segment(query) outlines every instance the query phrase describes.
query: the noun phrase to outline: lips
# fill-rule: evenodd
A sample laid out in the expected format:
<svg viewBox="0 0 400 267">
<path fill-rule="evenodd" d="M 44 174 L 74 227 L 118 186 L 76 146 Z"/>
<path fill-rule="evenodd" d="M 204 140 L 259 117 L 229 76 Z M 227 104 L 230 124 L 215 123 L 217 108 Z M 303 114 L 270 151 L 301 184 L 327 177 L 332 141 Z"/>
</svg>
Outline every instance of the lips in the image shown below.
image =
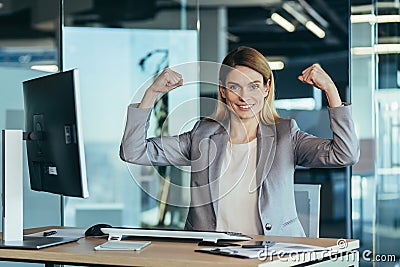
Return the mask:
<svg viewBox="0 0 400 267">
<path fill-rule="evenodd" d="M 254 105 L 255 104 L 248 104 L 246 105 L 236 105 L 238 106 L 240 110 L 242 110 L 246 111 L 251 109 Z"/>
</svg>

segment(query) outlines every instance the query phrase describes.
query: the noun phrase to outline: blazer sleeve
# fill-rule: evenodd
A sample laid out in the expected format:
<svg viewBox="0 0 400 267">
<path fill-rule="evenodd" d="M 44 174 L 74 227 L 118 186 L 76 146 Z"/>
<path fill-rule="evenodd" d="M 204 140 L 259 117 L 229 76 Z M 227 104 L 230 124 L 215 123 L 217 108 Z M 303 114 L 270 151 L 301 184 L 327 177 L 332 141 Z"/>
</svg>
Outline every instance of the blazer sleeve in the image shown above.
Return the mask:
<svg viewBox="0 0 400 267">
<path fill-rule="evenodd" d="M 308 167 L 341 167 L 355 164 L 359 158 L 359 143 L 355 131 L 353 122 L 351 116 L 351 109 L 349 104 L 341 107 L 329 108 L 330 127 L 333 133 L 333 138 L 329 139 L 319 138 L 305 132 L 301 131 L 294 120 L 291 120 L 291 132 L 293 140 L 295 155 L 295 161 L 297 165 Z"/>
<path fill-rule="evenodd" d="M 140 165 L 157 166 L 175 165 L 176 166 L 185 166 L 190 165 L 190 159 L 191 133 L 187 132 L 176 136 L 169 136 L 158 138 L 147 138 L 147 132 L 149 125 L 149 121 L 152 109 L 150 108 L 137 108 L 138 104 L 130 104 L 128 108 L 126 125 L 120 148 L 120 158 L 127 162 Z"/>
</svg>

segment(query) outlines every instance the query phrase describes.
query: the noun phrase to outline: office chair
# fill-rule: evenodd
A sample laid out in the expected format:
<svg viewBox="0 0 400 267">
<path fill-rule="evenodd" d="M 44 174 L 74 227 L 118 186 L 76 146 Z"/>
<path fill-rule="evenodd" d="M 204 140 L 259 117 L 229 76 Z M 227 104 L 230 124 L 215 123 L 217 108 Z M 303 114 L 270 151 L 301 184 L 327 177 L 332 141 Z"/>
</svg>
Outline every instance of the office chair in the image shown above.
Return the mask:
<svg viewBox="0 0 400 267">
<path fill-rule="evenodd" d="M 302 225 L 304 230 L 307 237 L 314 237 L 319 238 L 320 208 L 320 193 L 321 185 L 317 184 L 295 184 L 294 186 L 296 207 L 299 219 Z"/>
</svg>

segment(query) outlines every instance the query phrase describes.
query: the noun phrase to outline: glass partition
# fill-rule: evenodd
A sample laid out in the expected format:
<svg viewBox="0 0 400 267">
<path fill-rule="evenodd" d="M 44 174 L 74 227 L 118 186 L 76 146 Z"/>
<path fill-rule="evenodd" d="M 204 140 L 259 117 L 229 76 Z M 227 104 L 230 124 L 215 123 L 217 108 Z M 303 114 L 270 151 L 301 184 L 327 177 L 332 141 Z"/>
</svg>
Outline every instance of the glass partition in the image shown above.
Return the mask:
<svg viewBox="0 0 400 267">
<path fill-rule="evenodd" d="M 399 252 L 397 248 L 399 241 L 399 218 L 397 210 L 400 202 L 400 186 L 399 157 L 400 153 L 399 132 L 400 105 L 399 60 L 399 4 L 395 1 L 376 1 L 352 1 L 351 16 L 352 23 L 351 74 L 351 84 L 353 99 L 358 103 L 353 113 L 359 135 L 361 147 L 361 155 L 360 162 L 354 167 L 352 179 L 353 216 L 353 236 L 360 240 L 362 254 L 360 266 L 398 266 Z"/>
</svg>

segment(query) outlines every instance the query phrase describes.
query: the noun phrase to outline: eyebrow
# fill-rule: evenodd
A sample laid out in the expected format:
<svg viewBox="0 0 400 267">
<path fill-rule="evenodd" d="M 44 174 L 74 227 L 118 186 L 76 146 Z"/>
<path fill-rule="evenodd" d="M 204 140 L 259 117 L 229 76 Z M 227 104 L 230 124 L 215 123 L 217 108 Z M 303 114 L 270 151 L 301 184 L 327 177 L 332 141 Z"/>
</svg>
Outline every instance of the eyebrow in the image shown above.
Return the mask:
<svg viewBox="0 0 400 267">
<path fill-rule="evenodd" d="M 236 82 L 230 81 L 225 82 L 228 84 L 229 84 L 239 85 L 240 87 L 240 84 Z M 257 83 L 261 83 L 261 81 L 259 80 L 254 80 L 256 81 L 252 81 L 247 84 Z"/>
</svg>

